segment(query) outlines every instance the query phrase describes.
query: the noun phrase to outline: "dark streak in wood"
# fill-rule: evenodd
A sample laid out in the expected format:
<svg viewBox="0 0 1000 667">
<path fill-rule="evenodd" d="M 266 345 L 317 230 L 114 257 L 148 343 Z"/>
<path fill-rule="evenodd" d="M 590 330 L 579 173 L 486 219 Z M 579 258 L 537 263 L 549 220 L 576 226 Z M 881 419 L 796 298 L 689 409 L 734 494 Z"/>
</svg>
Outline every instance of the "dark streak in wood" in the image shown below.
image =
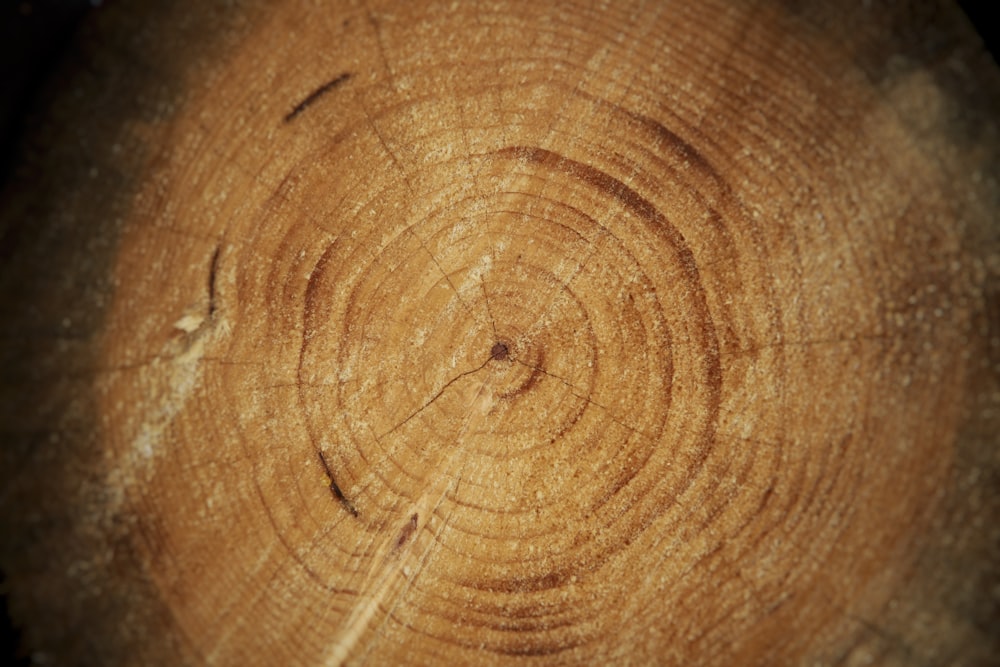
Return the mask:
<svg viewBox="0 0 1000 667">
<path fill-rule="evenodd" d="M 354 505 L 344 494 L 335 481 L 332 471 L 322 451 L 317 451 L 319 459 L 330 481 L 329 487 L 334 498 L 355 518 L 359 518 L 359 513 Z"/>
<path fill-rule="evenodd" d="M 393 550 L 397 551 L 402 548 L 415 532 L 418 526 L 418 514 L 414 513 L 410 518 L 409 522 L 404 525 L 398 537 Z"/>
<path fill-rule="evenodd" d="M 217 309 L 217 294 L 216 285 L 220 255 L 221 246 L 217 245 L 214 251 L 210 262 L 210 266 L 208 282 L 208 318 L 212 319 Z"/>
<path fill-rule="evenodd" d="M 351 78 L 351 73 L 346 72 L 319 87 L 296 105 L 283 119 L 285 123 L 289 123 L 325 94 L 336 88 Z"/>
<path fill-rule="evenodd" d="M 619 105 L 611 105 L 616 109 L 641 125 L 656 137 L 657 142 L 670 149 L 683 160 L 709 177 L 719 185 L 724 186 L 725 182 L 715 169 L 695 147 L 654 119 L 629 110 Z"/>
</svg>

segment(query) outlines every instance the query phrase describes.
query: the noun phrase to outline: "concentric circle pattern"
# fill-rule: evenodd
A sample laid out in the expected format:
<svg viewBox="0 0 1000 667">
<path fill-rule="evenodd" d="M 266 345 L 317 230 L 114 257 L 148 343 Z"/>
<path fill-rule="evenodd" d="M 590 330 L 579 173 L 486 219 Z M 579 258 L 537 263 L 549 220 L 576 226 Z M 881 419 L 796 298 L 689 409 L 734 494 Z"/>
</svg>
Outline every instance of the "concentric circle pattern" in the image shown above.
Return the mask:
<svg viewBox="0 0 1000 667">
<path fill-rule="evenodd" d="M 837 45 L 775 3 L 287 3 L 258 8 L 211 61 L 191 64 L 186 95 L 163 118 L 127 130 L 163 138 L 122 221 L 115 290 L 94 383 L 118 510 L 138 518 L 132 534 L 186 660 L 222 664 L 504 664 L 532 656 L 547 663 L 820 664 L 857 659 L 885 637 L 873 630 L 917 571 L 918 533 L 936 512 L 949 471 L 977 304 L 973 277 L 948 190 L 920 140 Z"/>
</svg>

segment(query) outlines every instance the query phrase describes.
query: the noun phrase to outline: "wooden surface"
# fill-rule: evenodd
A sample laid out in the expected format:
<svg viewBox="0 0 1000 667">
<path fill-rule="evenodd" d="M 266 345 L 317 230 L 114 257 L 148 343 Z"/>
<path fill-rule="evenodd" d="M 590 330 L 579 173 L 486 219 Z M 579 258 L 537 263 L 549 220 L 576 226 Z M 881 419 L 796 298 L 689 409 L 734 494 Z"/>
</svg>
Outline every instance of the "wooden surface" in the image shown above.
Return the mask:
<svg viewBox="0 0 1000 667">
<path fill-rule="evenodd" d="M 2 201 L 3 429 L 2 552 L 12 614 L 38 664 L 353 664 L 984 665 L 998 662 L 1000 329 L 997 158 L 998 73 L 955 7 L 927 1 L 844 7 L 839 3 L 290 2 L 107 8 L 91 18 L 74 56 L 50 87 L 48 108 Z"/>
</svg>

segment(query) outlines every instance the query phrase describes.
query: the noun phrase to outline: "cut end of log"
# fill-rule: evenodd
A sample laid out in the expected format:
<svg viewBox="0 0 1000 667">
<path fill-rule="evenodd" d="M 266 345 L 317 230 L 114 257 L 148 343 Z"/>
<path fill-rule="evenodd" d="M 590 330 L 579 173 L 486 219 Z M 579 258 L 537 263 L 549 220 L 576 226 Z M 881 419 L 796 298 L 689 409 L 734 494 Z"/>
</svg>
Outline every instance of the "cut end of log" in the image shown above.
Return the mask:
<svg viewBox="0 0 1000 667">
<path fill-rule="evenodd" d="M 88 65 L 54 109 L 35 164 L 2 200 L 0 231 L 22 238 L 0 275 L 8 323 L 3 427 L 10 440 L 0 516 L 9 539 L 0 556 L 27 646 L 69 664 L 699 664 L 985 664 L 1000 658 L 997 629 L 1000 389 L 1000 231 L 996 226 L 999 75 L 969 48 L 970 32 L 953 9 L 830 10 L 813 3 L 613 3 L 607 6 L 510 3 L 249 4 L 228 15 L 210 3 L 193 8 L 107 9 L 84 44 Z M 932 58 L 919 37 L 933 24 L 944 56 Z M 97 96 L 112 91 L 82 111 L 74 90 Z"/>
</svg>

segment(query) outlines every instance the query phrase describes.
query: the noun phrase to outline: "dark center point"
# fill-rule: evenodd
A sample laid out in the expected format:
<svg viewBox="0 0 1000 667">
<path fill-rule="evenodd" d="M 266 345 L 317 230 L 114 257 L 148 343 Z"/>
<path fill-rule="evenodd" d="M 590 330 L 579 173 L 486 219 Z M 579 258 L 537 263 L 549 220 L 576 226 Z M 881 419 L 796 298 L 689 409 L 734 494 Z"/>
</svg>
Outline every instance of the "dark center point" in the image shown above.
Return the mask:
<svg viewBox="0 0 1000 667">
<path fill-rule="evenodd" d="M 490 354 L 492 359 L 499 361 L 506 360 L 509 356 L 509 348 L 506 343 L 499 341 L 492 346 Z"/>
</svg>

